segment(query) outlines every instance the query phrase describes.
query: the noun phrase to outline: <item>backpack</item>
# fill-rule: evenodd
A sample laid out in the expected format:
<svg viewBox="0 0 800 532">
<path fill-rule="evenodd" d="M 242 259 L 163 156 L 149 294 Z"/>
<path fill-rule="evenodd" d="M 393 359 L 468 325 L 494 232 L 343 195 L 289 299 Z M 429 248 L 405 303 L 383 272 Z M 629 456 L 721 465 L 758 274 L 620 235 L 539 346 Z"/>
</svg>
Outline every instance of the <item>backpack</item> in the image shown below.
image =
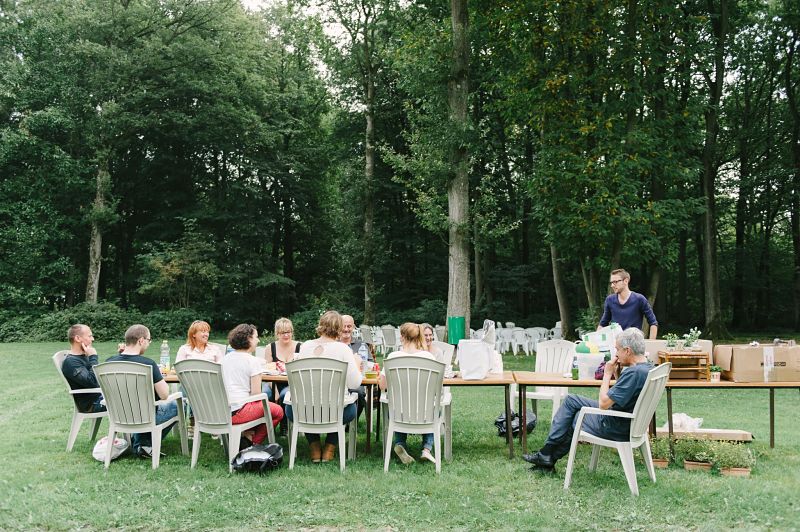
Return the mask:
<svg viewBox="0 0 800 532">
<path fill-rule="evenodd" d="M 506 417 L 504 411 L 496 419 L 494 423 L 498 431 L 498 436 L 505 437 L 507 432 L 506 429 Z M 526 433 L 529 434 L 533 432 L 536 426 L 537 419 L 535 414 L 531 410 L 526 410 Z M 519 433 L 521 420 L 519 414 L 511 410 L 512 421 L 511 424 L 512 432 L 512 436 L 516 437 Z"/>
<path fill-rule="evenodd" d="M 237 472 L 255 472 L 261 474 L 270 471 L 279 467 L 282 462 L 283 456 L 283 450 L 280 444 L 273 443 L 266 446 L 259 444 L 253 445 L 240 451 L 234 458 L 231 463 L 233 470 Z"/>
</svg>

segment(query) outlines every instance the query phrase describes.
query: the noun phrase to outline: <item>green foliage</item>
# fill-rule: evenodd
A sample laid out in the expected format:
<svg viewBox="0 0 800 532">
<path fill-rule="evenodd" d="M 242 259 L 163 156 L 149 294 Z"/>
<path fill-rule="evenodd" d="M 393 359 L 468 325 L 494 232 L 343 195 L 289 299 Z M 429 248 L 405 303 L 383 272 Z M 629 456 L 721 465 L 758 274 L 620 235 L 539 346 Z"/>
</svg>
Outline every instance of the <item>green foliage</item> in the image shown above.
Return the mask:
<svg viewBox="0 0 800 532">
<path fill-rule="evenodd" d="M 756 459 L 750 448 L 746 444 L 721 441 L 713 442 L 711 449 L 711 461 L 715 469 L 740 468 L 751 468 L 756 464 Z"/>
<path fill-rule="evenodd" d="M 580 331 L 589 332 L 596 330 L 601 318 L 601 311 L 599 307 L 591 306 L 586 308 L 579 310 L 577 319 L 575 321 L 575 325 Z"/>
<path fill-rule="evenodd" d="M 164 310 L 156 310 L 148 312 L 142 316 L 142 323 L 149 328 L 153 338 L 178 338 L 185 337 L 191 323 L 196 320 L 205 320 L 213 325 L 214 321 L 211 317 L 193 309 L 187 308 L 180 309 Z M 218 334 L 224 331 L 212 330 L 212 334 Z"/>
<path fill-rule="evenodd" d="M 711 462 L 713 455 L 712 442 L 708 440 L 699 440 L 682 438 L 675 441 L 674 450 L 676 459 L 700 462 Z"/>
<path fill-rule="evenodd" d="M 650 445 L 652 457 L 658 459 L 665 459 L 670 461 L 672 460 L 672 456 L 670 448 L 670 442 L 669 438 L 663 437 L 655 437 L 650 439 Z"/>
<path fill-rule="evenodd" d="M 143 315 L 135 309 L 125 310 L 111 302 L 102 302 L 96 304 L 84 303 L 42 316 L 33 323 L 27 333 L 26 341 L 66 341 L 67 330 L 72 324 L 81 323 L 90 326 L 97 341 L 121 341 L 127 328 L 131 325 L 137 323 L 143 323 Z"/>
</svg>

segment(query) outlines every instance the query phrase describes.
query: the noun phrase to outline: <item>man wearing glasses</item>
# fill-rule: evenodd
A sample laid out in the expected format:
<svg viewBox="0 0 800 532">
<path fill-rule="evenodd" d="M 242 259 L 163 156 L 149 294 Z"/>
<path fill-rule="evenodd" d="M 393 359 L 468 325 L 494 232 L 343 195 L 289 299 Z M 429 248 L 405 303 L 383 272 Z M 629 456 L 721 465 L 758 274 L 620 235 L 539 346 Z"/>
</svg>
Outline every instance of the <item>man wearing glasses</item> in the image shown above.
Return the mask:
<svg viewBox="0 0 800 532">
<path fill-rule="evenodd" d="M 151 337 L 149 329 L 143 325 L 136 324 L 128 328 L 125 334 L 125 346 L 121 353 L 110 357 L 107 362 L 119 361 L 134 362 L 151 366 L 154 390 L 156 400 L 166 400 L 169 395 L 169 387 L 164 379 L 157 363 L 144 355 L 151 342 Z M 151 432 L 131 434 L 132 451 L 137 455 L 144 458 L 150 458 L 152 454 Z M 177 405 L 175 401 L 171 401 L 165 404 L 156 406 L 156 424 L 160 424 L 177 416 Z M 162 439 L 166 437 L 172 427 L 172 425 L 162 432 Z"/>
<path fill-rule="evenodd" d="M 649 339 L 657 339 L 658 323 L 656 317 L 645 295 L 629 290 L 630 275 L 625 269 L 614 269 L 610 275 L 610 286 L 613 292 L 605 299 L 603 313 L 599 323 L 598 330 L 612 322 L 618 323 L 623 330 L 633 327 L 641 329 L 644 317 L 650 325 L 649 332 Z"/>
<path fill-rule="evenodd" d="M 533 464 L 532 471 L 552 473 L 557 460 L 568 454 L 577 417 L 582 407 L 589 406 L 606 410 L 611 409 L 624 412 L 632 413 L 652 365 L 645 356 L 645 347 L 643 334 L 639 329 L 629 328 L 618 335 L 616 341 L 616 352 L 609 362 L 605 364 L 603 380 L 599 392 L 599 400 L 595 401 L 579 395 L 569 394 L 561 405 L 552 421 L 550 432 L 543 447 L 536 453 L 523 455 L 523 459 Z M 630 419 L 611 416 L 601 416 L 589 414 L 584 417 L 581 430 L 606 439 L 622 441 L 629 439 Z M 612 388 L 610 383 L 619 367 L 624 369 Z"/>
</svg>

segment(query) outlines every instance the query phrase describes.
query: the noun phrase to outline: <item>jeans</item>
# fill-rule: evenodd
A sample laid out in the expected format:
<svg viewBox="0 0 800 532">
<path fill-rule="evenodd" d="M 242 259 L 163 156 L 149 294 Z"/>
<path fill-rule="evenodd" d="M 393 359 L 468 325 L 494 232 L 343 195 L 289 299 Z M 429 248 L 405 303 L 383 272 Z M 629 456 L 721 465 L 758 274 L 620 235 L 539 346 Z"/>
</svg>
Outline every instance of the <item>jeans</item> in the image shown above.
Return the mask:
<svg viewBox="0 0 800 532">
<path fill-rule="evenodd" d="M 177 416 L 177 404 L 175 400 L 170 402 L 156 406 L 156 411 L 155 422 L 157 425 L 165 422 Z M 134 453 L 138 453 L 141 446 L 152 446 L 152 435 L 150 432 L 142 433 L 132 434 L 131 438 L 132 446 Z M 162 432 L 162 440 L 166 437 L 174 425 L 171 425 Z"/>
<path fill-rule="evenodd" d="M 427 449 L 432 450 L 434 443 L 434 433 L 426 433 L 422 435 L 422 447 Z M 407 437 L 407 433 L 398 432 L 394 432 L 393 445 L 400 445 L 404 448 L 407 447 L 406 443 Z"/>
<path fill-rule="evenodd" d="M 350 404 L 345 406 L 343 412 L 343 423 L 346 425 L 355 419 L 357 411 L 357 407 L 355 403 Z M 327 433 L 325 444 L 338 445 L 338 432 Z M 305 433 L 305 437 L 309 443 L 320 440 L 320 435 L 315 433 Z M 293 421 L 293 416 L 292 405 L 286 405 L 285 412 L 289 420 Z"/>
<path fill-rule="evenodd" d="M 269 400 L 275 402 L 273 388 L 272 383 L 267 382 L 262 385 L 262 392 L 267 394 Z M 279 385 L 278 388 L 278 395 L 279 397 L 277 402 L 283 404 L 284 399 L 289 390 L 288 384 L 284 384 L 283 386 Z"/>
<path fill-rule="evenodd" d="M 544 444 L 553 447 L 552 457 L 555 461 L 569 453 L 575 425 L 580 409 L 585 406 L 599 408 L 598 402 L 579 395 L 569 394 L 561 405 L 552 421 L 550 432 Z M 602 421 L 603 416 L 588 414 L 584 418 L 581 430 L 597 436 L 612 439 L 606 434 Z"/>
</svg>

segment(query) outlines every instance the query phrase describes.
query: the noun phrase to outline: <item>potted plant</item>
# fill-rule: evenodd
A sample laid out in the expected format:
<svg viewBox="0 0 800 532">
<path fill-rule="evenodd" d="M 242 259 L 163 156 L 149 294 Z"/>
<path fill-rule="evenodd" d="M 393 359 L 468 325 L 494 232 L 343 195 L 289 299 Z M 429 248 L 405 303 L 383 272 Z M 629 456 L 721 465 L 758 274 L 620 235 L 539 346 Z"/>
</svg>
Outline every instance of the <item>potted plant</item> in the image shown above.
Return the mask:
<svg viewBox="0 0 800 532">
<path fill-rule="evenodd" d="M 722 368 L 717 365 L 711 365 L 709 369 L 710 373 L 710 382 L 721 382 L 721 374 Z"/>
<path fill-rule="evenodd" d="M 655 437 L 650 439 L 650 448 L 653 461 L 654 467 L 661 469 L 667 468 L 672 458 L 669 438 L 660 437 L 662 438 Z"/>
<path fill-rule="evenodd" d="M 700 337 L 702 333 L 697 327 L 692 327 L 689 332 L 683 335 L 684 341 L 684 347 L 687 349 L 692 349 L 696 347 L 695 345 L 697 341 Z"/>
<path fill-rule="evenodd" d="M 675 455 L 683 459 L 684 468 L 687 470 L 710 470 L 712 466 L 711 460 L 712 454 L 708 440 L 680 439 L 675 444 Z"/>
<path fill-rule="evenodd" d="M 666 342 L 666 348 L 669 350 L 673 350 L 676 348 L 677 344 L 679 338 L 677 334 L 673 333 L 664 334 L 664 338 Z"/>
<path fill-rule="evenodd" d="M 719 470 L 722 475 L 731 476 L 750 477 L 751 468 L 755 465 L 755 458 L 751 450 L 745 444 L 726 442 L 716 442 L 712 448 L 712 462 L 715 468 Z"/>
</svg>

